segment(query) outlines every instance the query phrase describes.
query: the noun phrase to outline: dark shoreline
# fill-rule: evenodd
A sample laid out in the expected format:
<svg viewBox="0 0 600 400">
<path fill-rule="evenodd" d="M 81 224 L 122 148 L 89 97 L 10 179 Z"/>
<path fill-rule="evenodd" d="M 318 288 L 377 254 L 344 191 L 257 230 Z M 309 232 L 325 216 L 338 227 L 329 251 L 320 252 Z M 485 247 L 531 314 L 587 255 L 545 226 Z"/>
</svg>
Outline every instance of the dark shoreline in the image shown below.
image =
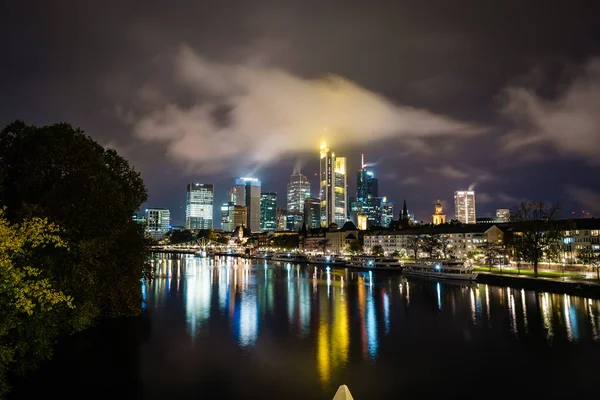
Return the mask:
<svg viewBox="0 0 600 400">
<path fill-rule="evenodd" d="M 544 291 L 578 296 L 595 298 L 600 299 L 600 285 L 593 284 L 579 281 L 563 281 L 549 280 L 541 278 L 523 277 L 480 273 L 477 277 L 477 283 L 516 287 L 529 290 Z"/>
</svg>

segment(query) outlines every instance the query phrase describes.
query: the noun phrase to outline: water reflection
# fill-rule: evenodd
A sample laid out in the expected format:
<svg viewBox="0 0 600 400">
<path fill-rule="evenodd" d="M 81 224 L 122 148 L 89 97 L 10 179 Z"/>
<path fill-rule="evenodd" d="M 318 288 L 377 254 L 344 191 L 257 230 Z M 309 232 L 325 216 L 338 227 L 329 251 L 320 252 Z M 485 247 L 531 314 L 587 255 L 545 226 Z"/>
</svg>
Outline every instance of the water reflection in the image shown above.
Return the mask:
<svg viewBox="0 0 600 400">
<path fill-rule="evenodd" d="M 155 309 L 159 309 L 172 298 L 181 298 L 187 332 L 193 342 L 226 326 L 229 334 L 241 349 L 250 350 L 260 345 L 263 335 L 270 341 L 281 326 L 297 340 L 306 341 L 320 381 L 324 385 L 331 384 L 352 359 L 367 364 L 376 363 L 386 352 L 384 337 L 390 336 L 392 341 L 398 341 L 408 332 L 420 329 L 433 329 L 442 337 L 451 337 L 457 332 L 468 340 L 484 340 L 490 332 L 503 335 L 516 341 L 534 338 L 548 343 L 559 342 L 599 341 L 600 301 L 565 295 L 529 291 L 507 287 L 434 281 L 350 270 L 288 264 L 274 264 L 229 257 L 210 259 L 182 257 L 177 259 L 157 259 L 153 261 L 157 278 L 150 284 L 142 285 L 143 298 Z"/>
</svg>

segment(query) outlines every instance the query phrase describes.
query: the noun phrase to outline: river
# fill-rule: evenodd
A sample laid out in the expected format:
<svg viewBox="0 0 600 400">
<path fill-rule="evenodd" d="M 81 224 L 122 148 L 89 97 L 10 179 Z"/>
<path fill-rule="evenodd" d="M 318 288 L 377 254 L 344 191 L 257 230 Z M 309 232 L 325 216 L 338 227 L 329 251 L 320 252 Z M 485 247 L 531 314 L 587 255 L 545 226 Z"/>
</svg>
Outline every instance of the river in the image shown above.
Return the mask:
<svg viewBox="0 0 600 400">
<path fill-rule="evenodd" d="M 600 366 L 600 300 L 496 286 L 406 278 L 396 273 L 370 272 L 229 258 L 203 259 L 185 256 L 158 255 L 153 262 L 157 276 L 153 282 L 141 286 L 145 301 L 143 317 L 112 321 L 62 342 L 54 358 L 14 388 L 13 398 L 22 399 L 41 395 L 62 398 L 108 397 L 156 399 L 237 399 L 252 398 L 275 399 L 331 399 L 339 385 L 347 384 L 356 400 L 501 397 L 570 398 L 578 395 L 591 397 L 598 392 L 596 380 Z"/>
</svg>

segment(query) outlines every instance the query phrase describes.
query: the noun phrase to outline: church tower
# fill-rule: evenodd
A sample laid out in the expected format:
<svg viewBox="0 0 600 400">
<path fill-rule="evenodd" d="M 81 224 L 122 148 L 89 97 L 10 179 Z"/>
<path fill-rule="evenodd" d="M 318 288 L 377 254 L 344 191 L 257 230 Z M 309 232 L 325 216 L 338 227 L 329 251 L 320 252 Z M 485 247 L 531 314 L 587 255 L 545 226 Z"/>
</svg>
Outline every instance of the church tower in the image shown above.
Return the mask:
<svg viewBox="0 0 600 400">
<path fill-rule="evenodd" d="M 438 200 L 436 205 L 434 214 L 432 215 L 433 225 L 437 225 L 444 224 L 446 221 L 446 217 L 443 213 L 442 206 L 440 202 L 440 200 Z"/>
<path fill-rule="evenodd" d="M 403 228 L 409 227 L 411 225 L 407 209 L 406 200 L 404 200 L 403 208 L 400 214 L 399 223 L 400 227 Z"/>
</svg>

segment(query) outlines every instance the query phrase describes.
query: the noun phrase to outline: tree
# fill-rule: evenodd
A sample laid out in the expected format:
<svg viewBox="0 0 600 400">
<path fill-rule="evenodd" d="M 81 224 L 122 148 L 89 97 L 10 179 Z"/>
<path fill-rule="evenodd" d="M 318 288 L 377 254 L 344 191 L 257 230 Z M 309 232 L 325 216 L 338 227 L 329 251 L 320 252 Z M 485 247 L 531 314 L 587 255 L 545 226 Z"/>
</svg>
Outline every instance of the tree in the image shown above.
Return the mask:
<svg viewBox="0 0 600 400">
<path fill-rule="evenodd" d="M 192 231 L 185 229 L 187 230 L 174 230 L 170 231 L 168 237 L 169 243 L 173 245 L 195 241 L 196 239 Z"/>
<path fill-rule="evenodd" d="M 534 277 L 538 277 L 538 263 L 543 259 L 544 255 L 550 256 L 557 253 L 562 245 L 562 240 L 566 226 L 567 225 L 559 220 L 563 208 L 559 204 L 553 205 L 546 204 L 544 201 L 535 201 L 533 202 L 523 202 L 511 210 L 510 219 L 513 224 L 514 232 L 513 242 L 518 242 L 517 245 L 525 261 L 529 262 L 533 265 Z"/>
<path fill-rule="evenodd" d="M 420 237 L 421 236 L 415 235 L 413 236 L 409 236 L 407 239 L 407 247 L 413 252 L 415 263 L 418 258 L 418 253 L 421 246 L 422 241 Z"/>
<path fill-rule="evenodd" d="M 49 358 L 52 353 L 52 346 L 59 333 L 57 321 L 65 310 L 72 308 L 72 298 L 66 295 L 56 288 L 56 282 L 44 277 L 44 273 L 34 262 L 34 252 L 54 247 L 65 247 L 65 243 L 60 239 L 58 227 L 45 219 L 35 218 L 25 220 L 20 224 L 10 224 L 4 217 L 4 211 L 0 208 L 0 390 L 0 399 L 8 390 L 9 386 L 6 380 L 6 376 L 9 370 L 21 373 L 33 368 L 37 362 Z"/>
<path fill-rule="evenodd" d="M 70 252 L 63 248 L 50 249 L 39 257 L 41 277 L 53 280 L 63 293 L 73 298 L 74 307 L 62 321 L 68 330 L 83 330 L 100 318 L 140 314 L 142 304 L 140 280 L 152 274 L 148 262 L 148 242 L 141 227 L 130 219 L 147 198 L 147 191 L 141 178 L 115 150 L 104 148 L 80 130 L 63 123 L 40 127 L 30 126 L 18 121 L 4 128 L 0 134 L 0 203 L 6 206 L 6 218 L 13 223 L 32 217 L 43 217 L 61 227 L 60 238 L 69 243 Z"/>
<path fill-rule="evenodd" d="M 587 247 L 580 252 L 579 257 L 583 264 L 588 265 L 596 270 L 597 275 L 597 279 L 600 280 L 600 253 L 595 253 L 591 248 Z"/>
<path fill-rule="evenodd" d="M 329 239 L 323 239 L 318 242 L 319 247 L 321 247 L 323 252 L 323 254 L 325 254 L 327 250 L 327 247 L 329 243 Z"/>
<path fill-rule="evenodd" d="M 372 247 L 371 253 L 375 256 L 383 256 L 384 254 L 384 250 L 382 246 L 380 245 L 376 245 Z"/>
<path fill-rule="evenodd" d="M 453 252 L 449 240 L 447 236 L 443 234 L 439 234 L 441 235 L 437 235 L 438 241 L 439 249 L 442 254 L 443 259 L 450 257 Z"/>
<path fill-rule="evenodd" d="M 361 243 L 355 242 L 353 242 L 348 245 L 348 252 L 355 255 L 362 254 L 364 251 L 363 246 L 359 244 Z"/>
<path fill-rule="evenodd" d="M 430 234 L 422 238 L 421 248 L 427 253 L 428 253 L 431 258 L 434 258 L 434 254 L 437 253 L 437 249 L 438 249 L 440 245 L 439 242 L 439 238 L 435 235 Z"/>
<path fill-rule="evenodd" d="M 390 256 L 396 258 L 400 258 L 401 254 L 398 250 L 396 250 L 390 254 Z"/>
<path fill-rule="evenodd" d="M 298 236 L 294 234 L 295 235 L 283 235 L 274 237 L 272 241 L 272 246 L 278 248 L 286 250 L 292 250 L 298 248 Z"/>
<path fill-rule="evenodd" d="M 499 254 L 499 249 L 497 244 L 496 243 L 486 242 L 482 247 L 485 259 L 485 264 L 489 266 L 489 270 L 491 273 L 491 269 L 494 264 L 495 261 Z"/>
</svg>

